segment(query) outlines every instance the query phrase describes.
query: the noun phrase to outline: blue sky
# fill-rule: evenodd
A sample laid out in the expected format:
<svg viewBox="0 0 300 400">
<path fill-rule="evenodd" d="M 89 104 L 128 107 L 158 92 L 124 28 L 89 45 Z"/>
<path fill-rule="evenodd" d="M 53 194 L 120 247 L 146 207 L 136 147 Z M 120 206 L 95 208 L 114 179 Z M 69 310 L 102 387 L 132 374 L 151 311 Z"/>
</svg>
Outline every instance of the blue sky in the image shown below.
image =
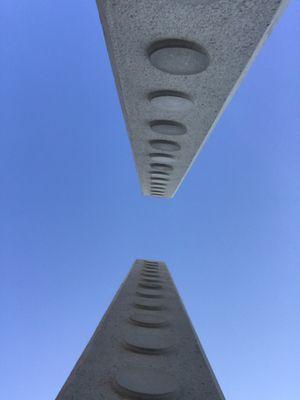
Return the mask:
<svg viewBox="0 0 300 400">
<path fill-rule="evenodd" d="M 0 184 L 1 349 L 0 398 L 12 400 L 47 400 L 55 397 L 90 337 L 135 258 L 151 258 L 163 260 L 167 263 L 227 400 L 276 400 L 299 399 L 300 342 L 299 247 L 300 219 L 300 115 L 300 50 L 299 1 L 292 1 L 251 68 L 174 199 L 166 200 L 142 197 L 94 1 L 2 0 L 0 8 L 1 83 Z"/>
</svg>

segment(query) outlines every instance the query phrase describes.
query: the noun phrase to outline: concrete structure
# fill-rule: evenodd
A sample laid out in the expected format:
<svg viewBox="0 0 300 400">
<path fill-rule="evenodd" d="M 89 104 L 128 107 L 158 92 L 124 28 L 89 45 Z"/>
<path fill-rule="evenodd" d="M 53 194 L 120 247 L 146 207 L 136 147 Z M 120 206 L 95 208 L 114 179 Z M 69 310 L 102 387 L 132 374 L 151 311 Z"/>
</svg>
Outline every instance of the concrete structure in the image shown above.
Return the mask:
<svg viewBox="0 0 300 400">
<path fill-rule="evenodd" d="M 56 399 L 58 400 L 114 400 L 131 399 L 148 400 L 152 399 L 209 400 L 220 400 L 224 398 L 198 340 L 170 275 L 164 263 L 137 259 L 129 273 L 72 372 Z"/>
<path fill-rule="evenodd" d="M 107 1 L 97 0 L 98 6 L 117 87 L 144 195 L 155 195 L 165 197 L 172 197 L 211 130 L 230 99 L 254 57 L 269 33 L 287 1 L 283 0 L 115 0 Z M 274 54 L 274 63 L 279 55 Z"/>
</svg>

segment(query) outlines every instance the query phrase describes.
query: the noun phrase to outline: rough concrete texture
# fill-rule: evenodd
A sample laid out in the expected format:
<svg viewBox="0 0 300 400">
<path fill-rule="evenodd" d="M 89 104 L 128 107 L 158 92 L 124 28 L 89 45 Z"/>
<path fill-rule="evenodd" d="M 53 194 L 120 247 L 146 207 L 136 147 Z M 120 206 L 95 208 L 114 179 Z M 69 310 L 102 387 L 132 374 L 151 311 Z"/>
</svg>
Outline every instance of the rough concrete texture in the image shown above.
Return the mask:
<svg viewBox="0 0 300 400">
<path fill-rule="evenodd" d="M 172 197 L 211 130 L 263 42 L 288 0 L 111 0 L 97 0 L 98 6 L 117 87 L 144 195 Z M 155 177 L 167 177 L 161 186 L 157 187 Z M 159 172 L 154 176 L 150 172 Z M 171 143 L 160 142 L 167 140 Z"/>
<path fill-rule="evenodd" d="M 111 400 L 136 399 L 220 400 L 224 398 L 190 322 L 171 277 L 164 263 L 151 261 L 149 265 L 147 260 L 137 260 L 125 280 L 62 389 L 55 400 L 96 400 L 107 399 Z M 142 288 L 140 284 L 151 270 L 160 287 Z"/>
</svg>

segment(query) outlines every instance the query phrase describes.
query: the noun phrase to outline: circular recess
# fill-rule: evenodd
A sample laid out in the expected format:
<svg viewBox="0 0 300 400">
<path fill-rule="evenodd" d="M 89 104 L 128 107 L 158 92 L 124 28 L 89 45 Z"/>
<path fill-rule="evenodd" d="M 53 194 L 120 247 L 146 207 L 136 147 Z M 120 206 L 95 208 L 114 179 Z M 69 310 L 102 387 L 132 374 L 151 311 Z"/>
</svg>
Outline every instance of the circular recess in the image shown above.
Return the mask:
<svg viewBox="0 0 300 400">
<path fill-rule="evenodd" d="M 192 75 L 205 71 L 209 64 L 209 57 L 206 51 L 200 46 L 192 42 L 176 39 L 169 39 L 165 40 L 159 41 L 150 46 L 148 53 L 150 60 L 153 66 L 164 72 L 176 75 Z"/>
<path fill-rule="evenodd" d="M 139 285 L 140 286 L 144 288 L 149 288 L 153 289 L 158 290 L 162 289 L 162 284 L 158 283 L 142 282 L 140 282 Z"/>
<path fill-rule="evenodd" d="M 150 140 L 150 145 L 155 149 L 163 151 L 171 151 L 169 152 L 179 151 L 181 147 L 177 142 L 168 140 L 158 140 L 154 139 L 156 140 Z"/>
<path fill-rule="evenodd" d="M 165 189 L 161 188 L 151 188 L 153 189 L 149 189 L 153 192 L 159 192 L 164 193 L 165 191 Z"/>
<path fill-rule="evenodd" d="M 174 156 L 170 155 L 166 153 L 150 153 L 149 155 L 151 159 L 151 160 L 159 162 L 166 162 L 174 160 Z"/>
<path fill-rule="evenodd" d="M 153 185 L 166 186 L 168 185 L 168 181 L 166 182 L 167 181 L 162 181 L 150 179 L 150 184 Z"/>
<path fill-rule="evenodd" d="M 141 276 L 143 278 L 154 278 L 159 279 L 161 278 L 160 274 L 154 273 L 156 274 L 152 274 L 151 271 L 149 275 L 148 272 L 150 271 L 145 271 L 145 273 L 142 273 Z"/>
<path fill-rule="evenodd" d="M 168 325 L 168 322 L 166 318 L 156 313 L 151 314 L 149 313 L 133 313 L 129 318 L 132 323 L 136 325 L 151 328 L 159 328 Z"/>
<path fill-rule="evenodd" d="M 167 184 L 169 181 L 169 179 L 158 177 L 151 177 L 150 179 L 152 184 L 153 183 L 162 183 Z"/>
<path fill-rule="evenodd" d="M 158 267 L 159 266 L 159 262 L 155 261 L 144 261 L 144 264 L 152 266 L 154 266 Z"/>
<path fill-rule="evenodd" d="M 169 173 L 165 173 L 161 174 L 161 171 L 153 171 L 155 172 L 150 172 L 151 176 L 150 174 L 150 179 L 161 179 L 167 182 L 170 180 L 170 178 L 169 180 L 170 175 Z"/>
<path fill-rule="evenodd" d="M 165 187 L 167 186 L 160 184 L 155 183 L 151 185 L 151 190 L 159 189 L 159 190 L 167 188 Z"/>
<path fill-rule="evenodd" d="M 164 192 L 166 191 L 161 188 L 155 187 L 157 188 L 151 188 L 151 191 L 155 192 L 156 191 Z"/>
<path fill-rule="evenodd" d="M 166 178 L 158 176 L 159 177 L 155 176 L 150 176 L 150 178 L 151 184 L 156 182 L 161 184 L 163 185 L 167 185 L 170 180 L 169 178 Z"/>
<path fill-rule="evenodd" d="M 148 310 L 159 311 L 163 309 L 164 308 L 162 303 L 160 302 L 162 301 L 158 301 L 155 299 L 139 299 L 135 301 L 134 305 L 138 308 Z"/>
<path fill-rule="evenodd" d="M 161 109 L 165 111 L 180 112 L 185 112 L 191 109 L 194 105 L 192 101 L 188 96 L 183 93 L 178 92 L 174 91 L 169 91 L 165 90 L 165 91 L 152 92 L 149 96 L 149 100 L 151 104 L 157 108 Z"/>
<path fill-rule="evenodd" d="M 160 271 L 159 268 L 155 268 L 154 266 L 154 269 L 150 267 L 150 268 L 149 270 L 149 265 L 148 267 L 144 267 L 147 269 L 143 269 L 140 274 L 143 274 L 144 272 L 147 273 L 154 274 L 158 276 L 160 275 Z"/>
<path fill-rule="evenodd" d="M 159 185 L 155 184 L 153 184 L 152 186 L 151 184 L 151 189 L 149 189 L 154 191 L 156 190 L 165 191 L 166 187 L 164 186 Z"/>
<path fill-rule="evenodd" d="M 141 273 L 142 276 L 153 277 L 159 277 L 157 278 L 161 277 L 160 273 L 156 271 L 152 270 L 143 270 Z"/>
<path fill-rule="evenodd" d="M 152 192 L 157 192 L 164 193 L 168 190 L 166 188 L 158 187 L 154 187 L 150 188 L 151 193 Z"/>
<path fill-rule="evenodd" d="M 157 183 L 165 185 L 167 185 L 170 180 L 166 178 L 157 177 L 153 177 L 151 176 L 150 178 L 151 184 Z"/>
<path fill-rule="evenodd" d="M 137 293 L 138 296 L 146 298 L 162 298 L 164 297 L 162 293 L 155 290 L 147 289 L 138 289 L 136 293 Z"/>
<path fill-rule="evenodd" d="M 151 169 L 152 168 L 158 171 L 169 171 L 173 170 L 173 167 L 170 165 L 163 163 L 152 163 L 151 165 Z"/>
<path fill-rule="evenodd" d="M 144 268 L 143 271 L 145 272 L 159 275 L 160 272 L 158 268 L 157 268 L 148 266 Z"/>
<path fill-rule="evenodd" d="M 128 332 L 124 338 L 124 343 L 126 347 L 135 352 L 147 354 L 161 354 L 166 352 L 171 349 L 174 345 L 174 339 L 169 335 L 167 336 L 158 330 L 150 332 L 144 329 L 137 328 L 136 330 Z"/>
<path fill-rule="evenodd" d="M 151 277 L 142 277 L 141 281 L 144 282 L 157 283 L 159 284 L 164 282 L 158 278 L 153 277 L 149 278 Z"/>
<path fill-rule="evenodd" d="M 164 135 L 170 135 L 174 136 L 181 135 L 185 134 L 187 130 L 185 126 L 179 122 L 167 120 L 156 120 L 150 122 L 150 126 L 153 132 Z"/>
<path fill-rule="evenodd" d="M 153 180 L 158 180 L 166 182 L 170 181 L 170 176 L 162 175 L 157 175 L 160 173 L 158 170 L 154 176 L 154 173 L 151 174 L 150 179 Z"/>
<path fill-rule="evenodd" d="M 157 399 L 157 400 L 162 399 L 166 400 L 168 399 L 172 399 L 178 389 L 177 383 L 175 379 L 163 370 L 154 369 L 153 367 L 131 366 L 127 365 L 117 371 L 115 376 L 114 383 L 115 388 L 122 396 L 138 399 L 146 400 Z"/>
<path fill-rule="evenodd" d="M 170 174 L 167 172 L 157 171 L 149 170 L 149 174 L 151 175 L 156 174 L 154 175 L 159 175 L 164 177 L 168 177 Z"/>
<path fill-rule="evenodd" d="M 167 182 L 157 181 L 153 180 L 155 181 L 151 181 L 151 186 L 166 187 L 168 183 Z"/>
</svg>

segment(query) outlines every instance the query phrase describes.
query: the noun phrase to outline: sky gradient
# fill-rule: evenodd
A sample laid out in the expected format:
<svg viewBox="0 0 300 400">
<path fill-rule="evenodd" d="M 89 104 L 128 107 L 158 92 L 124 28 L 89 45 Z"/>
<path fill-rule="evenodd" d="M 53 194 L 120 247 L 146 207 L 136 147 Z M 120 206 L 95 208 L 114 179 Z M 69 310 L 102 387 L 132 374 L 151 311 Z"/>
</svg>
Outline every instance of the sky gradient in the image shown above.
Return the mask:
<svg viewBox="0 0 300 400">
<path fill-rule="evenodd" d="M 95 1 L 59 0 L 2 0 L 0 7 L 0 110 L 0 251 L 1 349 L 0 398 L 10 400 L 46 400 L 54 399 L 84 348 L 135 258 L 154 258 L 167 263 L 193 323 L 227 400 L 295 400 L 300 398 L 299 374 L 300 368 L 300 273 L 299 269 L 300 199 L 300 46 L 300 1 L 292 1 L 249 71 L 173 200 L 142 197 L 99 20 Z"/>
</svg>

